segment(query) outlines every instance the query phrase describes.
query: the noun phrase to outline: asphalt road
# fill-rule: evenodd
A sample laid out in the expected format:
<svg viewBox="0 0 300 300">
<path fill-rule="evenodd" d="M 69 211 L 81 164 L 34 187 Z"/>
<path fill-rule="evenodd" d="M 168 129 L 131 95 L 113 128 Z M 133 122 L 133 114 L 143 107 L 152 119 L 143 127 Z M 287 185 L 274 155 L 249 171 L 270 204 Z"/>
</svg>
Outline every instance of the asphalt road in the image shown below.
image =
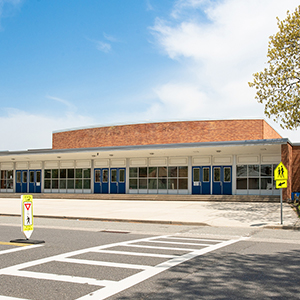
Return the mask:
<svg viewBox="0 0 300 300">
<path fill-rule="evenodd" d="M 60 299 L 159 299 L 299 299 L 300 291 L 300 231 L 251 228 L 185 226 L 168 225 L 123 223 L 46 219 L 35 219 L 35 228 L 31 239 L 46 241 L 38 246 L 25 246 L 10 244 L 10 240 L 22 238 L 19 218 L 7 217 L 0 217 L 0 299 L 41 299 L 45 300 Z"/>
</svg>

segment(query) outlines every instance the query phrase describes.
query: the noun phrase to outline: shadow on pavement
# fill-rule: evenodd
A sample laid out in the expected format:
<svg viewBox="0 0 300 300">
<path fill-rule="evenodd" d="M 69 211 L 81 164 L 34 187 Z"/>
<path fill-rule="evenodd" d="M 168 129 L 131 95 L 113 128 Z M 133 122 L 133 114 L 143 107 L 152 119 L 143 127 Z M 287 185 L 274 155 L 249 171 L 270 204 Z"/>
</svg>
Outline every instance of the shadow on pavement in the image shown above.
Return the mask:
<svg viewBox="0 0 300 300">
<path fill-rule="evenodd" d="M 162 274 L 159 275 L 160 279 L 156 280 L 149 289 L 149 284 L 145 283 L 138 289 L 143 291 L 137 292 L 129 296 L 117 297 L 113 299 L 129 300 L 129 299 L 182 300 L 209 299 L 299 299 L 300 295 L 300 250 L 295 250 L 274 254 L 249 254 L 245 255 L 227 252 L 212 253 L 197 258 L 173 268 L 168 271 L 167 277 L 162 278 Z M 146 292 L 147 288 L 153 292 Z"/>
</svg>

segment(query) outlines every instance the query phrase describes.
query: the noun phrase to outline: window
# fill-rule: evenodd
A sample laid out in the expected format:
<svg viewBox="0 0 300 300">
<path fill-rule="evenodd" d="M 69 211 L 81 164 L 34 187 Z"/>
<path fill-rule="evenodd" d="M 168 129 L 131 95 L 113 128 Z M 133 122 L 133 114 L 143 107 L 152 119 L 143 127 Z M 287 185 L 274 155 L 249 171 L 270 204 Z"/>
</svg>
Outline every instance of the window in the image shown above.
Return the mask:
<svg viewBox="0 0 300 300">
<path fill-rule="evenodd" d="M 216 167 L 212 170 L 214 170 L 214 182 L 219 182 L 221 178 L 220 175 L 221 177 L 221 171 L 220 167 Z"/>
<path fill-rule="evenodd" d="M 112 169 L 111 172 L 111 182 L 113 183 L 117 182 L 117 170 L 116 169 Z"/>
<path fill-rule="evenodd" d="M 56 190 L 64 192 L 67 190 L 74 190 L 79 191 L 84 189 L 89 190 L 91 187 L 91 168 L 80 168 L 78 169 L 48 169 L 44 170 L 44 186 L 46 190 Z M 95 171 L 95 176 L 95 180 L 100 180 L 100 173 L 96 173 L 98 171 Z"/>
<path fill-rule="evenodd" d="M 203 168 L 203 182 L 209 182 L 210 180 L 210 168 Z"/>
<path fill-rule="evenodd" d="M 200 180 L 200 168 L 194 168 L 193 171 L 193 181 L 195 182 L 199 182 Z"/>
<path fill-rule="evenodd" d="M 188 189 L 188 166 L 174 166 L 168 167 L 140 167 L 139 168 L 133 167 L 129 169 L 129 189 L 141 189 L 156 190 L 160 189 L 167 190 L 173 190 Z"/>
<path fill-rule="evenodd" d="M 229 167 L 224 167 L 224 182 L 231 182 L 231 168 Z"/>
<path fill-rule="evenodd" d="M 103 183 L 107 183 L 108 181 L 108 170 L 107 169 L 102 171 L 104 172 L 102 173 L 103 175 Z"/>
<path fill-rule="evenodd" d="M 239 165 L 236 167 L 237 181 L 237 189 L 260 190 L 270 190 L 275 189 L 275 182 L 273 179 L 273 172 L 277 165 L 270 164 L 256 165 Z"/>
<path fill-rule="evenodd" d="M 13 188 L 13 174 L 14 174 L 13 170 L 1 170 L 0 177 L 1 190 L 4 191 L 12 190 Z M 18 178 L 19 178 L 19 183 L 21 182 L 21 173 L 22 172 L 18 171 L 17 174 L 17 178 Z M 18 176 L 18 172 L 19 172 L 19 177 L 18 177 Z"/>
<path fill-rule="evenodd" d="M 100 173 L 101 171 L 99 170 L 95 170 L 95 183 L 100 183 Z"/>
</svg>

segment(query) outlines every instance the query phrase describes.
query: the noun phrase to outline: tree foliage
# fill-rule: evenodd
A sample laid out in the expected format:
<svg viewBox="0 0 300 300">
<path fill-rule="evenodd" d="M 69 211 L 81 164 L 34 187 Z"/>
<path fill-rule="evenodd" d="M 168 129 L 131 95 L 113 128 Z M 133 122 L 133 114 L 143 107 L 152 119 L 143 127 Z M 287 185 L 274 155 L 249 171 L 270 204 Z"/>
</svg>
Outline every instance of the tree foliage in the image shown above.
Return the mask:
<svg viewBox="0 0 300 300">
<path fill-rule="evenodd" d="M 265 115 L 270 118 L 273 117 L 275 121 L 279 121 L 282 128 L 294 129 L 300 126 L 300 4 L 296 9 L 294 13 L 287 12 L 287 18 L 281 22 L 277 17 L 277 23 L 279 30 L 276 34 L 270 37 L 267 56 L 268 58 L 268 67 L 261 72 L 253 74 L 254 79 L 253 82 L 249 82 L 249 87 L 256 87 L 256 99 L 265 105 Z"/>
</svg>

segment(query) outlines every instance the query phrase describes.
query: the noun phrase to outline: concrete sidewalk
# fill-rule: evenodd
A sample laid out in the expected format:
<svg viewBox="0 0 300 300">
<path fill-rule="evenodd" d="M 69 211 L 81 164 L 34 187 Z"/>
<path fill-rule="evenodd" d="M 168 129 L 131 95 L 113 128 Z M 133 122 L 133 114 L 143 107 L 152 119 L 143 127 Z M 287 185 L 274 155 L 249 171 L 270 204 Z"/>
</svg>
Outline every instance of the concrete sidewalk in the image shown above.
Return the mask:
<svg viewBox="0 0 300 300">
<path fill-rule="evenodd" d="M 135 201 L 113 200 L 92 200 L 34 199 L 34 217 L 41 217 L 71 218 L 80 219 L 86 219 L 108 221 L 118 221 L 170 224 L 195 225 L 204 226 L 227 227 L 252 227 L 287 228 L 300 229 L 300 223 L 297 215 L 289 204 L 283 203 L 283 227 L 280 223 L 280 203 L 246 203 L 228 202 L 224 203 L 220 202 L 168 201 Z M 20 198 L 0 198 L 0 215 L 20 215 L 21 209 L 21 202 Z"/>
</svg>

